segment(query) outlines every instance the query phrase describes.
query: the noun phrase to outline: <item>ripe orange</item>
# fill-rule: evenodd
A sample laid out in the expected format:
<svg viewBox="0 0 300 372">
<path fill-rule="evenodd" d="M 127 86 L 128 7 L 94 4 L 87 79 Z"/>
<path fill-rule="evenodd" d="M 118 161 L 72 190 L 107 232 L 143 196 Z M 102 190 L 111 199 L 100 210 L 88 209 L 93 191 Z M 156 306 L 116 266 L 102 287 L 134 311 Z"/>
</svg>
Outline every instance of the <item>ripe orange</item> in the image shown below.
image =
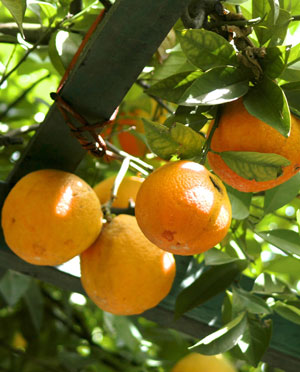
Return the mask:
<svg viewBox="0 0 300 372">
<path fill-rule="evenodd" d="M 141 157 L 145 155 L 147 151 L 147 147 L 143 141 L 138 138 L 130 131 L 126 130 L 130 127 L 135 127 L 135 131 L 138 133 L 144 133 L 144 128 L 143 124 L 142 117 L 148 117 L 150 115 L 140 110 L 136 110 L 129 115 L 120 115 L 117 120 L 119 133 L 118 134 L 118 138 L 121 148 L 126 152 L 134 156 Z"/>
<path fill-rule="evenodd" d="M 2 211 L 2 224 L 5 240 L 14 253 L 27 262 L 38 265 L 59 265 L 79 254 L 93 243 L 99 234 L 102 227 L 102 215 L 100 203 L 94 191 L 84 180 L 73 174 L 64 171 L 47 169 L 33 172 L 26 175 L 12 188 L 5 201 Z"/>
<path fill-rule="evenodd" d="M 113 202 L 112 207 L 119 208 L 127 208 L 131 199 L 135 203 L 137 193 L 141 185 L 144 180 L 145 179 L 140 177 L 134 176 L 129 176 L 124 178 L 120 185 L 118 190 L 117 197 Z M 111 196 L 111 191 L 116 177 L 112 176 L 102 181 L 95 186 L 94 189 L 99 199 L 101 204 L 103 204 L 110 200 Z"/>
<path fill-rule="evenodd" d="M 236 370 L 230 362 L 221 355 L 216 355 L 208 356 L 197 353 L 191 353 L 182 358 L 173 368 L 170 372 L 236 372 Z"/>
<path fill-rule="evenodd" d="M 286 181 L 298 172 L 300 165 L 300 120 L 291 115 L 291 129 L 289 137 L 286 138 L 273 128 L 250 114 L 243 105 L 242 99 L 225 104 L 219 124 L 213 136 L 211 144 L 211 149 L 216 152 L 231 151 L 245 151 L 250 152 L 273 153 L 281 155 L 289 160 L 291 164 L 283 168 L 283 172 L 276 180 L 262 181 L 248 180 L 240 176 L 230 169 L 218 154 L 208 152 L 208 161 L 213 171 L 226 183 L 236 189 L 245 192 L 256 192 L 266 190 L 274 187 Z"/>
<path fill-rule="evenodd" d="M 135 217 L 127 215 L 118 215 L 111 222 L 104 225 L 101 233 L 92 246 L 81 254 L 81 278 L 82 284 L 89 297 L 103 310 L 118 315 L 129 315 L 138 314 L 157 305 L 170 291 L 175 275 L 175 261 L 172 254 L 164 252 L 147 240 L 139 228 Z"/>
<path fill-rule="evenodd" d="M 229 228 L 231 220 L 231 205 L 225 188 L 219 178 L 208 171 L 203 165 L 190 161 L 179 161 L 177 162 L 170 162 L 154 171 L 143 183 L 137 195 L 135 211 L 138 224 L 146 237 L 156 245 L 165 250 L 180 255 L 191 255 L 203 252 L 211 248 L 224 238 Z"/>
</svg>

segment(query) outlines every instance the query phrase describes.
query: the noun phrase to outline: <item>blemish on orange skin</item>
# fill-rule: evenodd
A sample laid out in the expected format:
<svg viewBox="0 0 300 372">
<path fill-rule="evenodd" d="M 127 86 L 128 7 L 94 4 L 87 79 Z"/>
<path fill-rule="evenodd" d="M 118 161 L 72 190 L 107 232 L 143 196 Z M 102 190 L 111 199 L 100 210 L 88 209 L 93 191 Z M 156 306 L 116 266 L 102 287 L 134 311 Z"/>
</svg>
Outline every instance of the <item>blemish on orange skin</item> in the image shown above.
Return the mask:
<svg viewBox="0 0 300 372">
<path fill-rule="evenodd" d="M 162 233 L 162 237 L 167 240 L 170 241 L 174 240 L 174 235 L 176 232 L 175 230 L 174 232 L 167 230 L 166 230 Z"/>
</svg>

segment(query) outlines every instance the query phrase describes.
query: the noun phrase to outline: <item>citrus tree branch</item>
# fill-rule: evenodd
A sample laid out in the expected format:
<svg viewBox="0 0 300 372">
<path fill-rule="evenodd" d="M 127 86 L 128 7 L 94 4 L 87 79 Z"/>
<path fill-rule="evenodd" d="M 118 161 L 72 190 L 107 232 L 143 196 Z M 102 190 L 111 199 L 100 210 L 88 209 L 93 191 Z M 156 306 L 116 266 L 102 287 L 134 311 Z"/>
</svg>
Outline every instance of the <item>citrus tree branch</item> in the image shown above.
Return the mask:
<svg viewBox="0 0 300 372">
<path fill-rule="evenodd" d="M 10 103 L 2 113 L 0 113 L 0 121 L 7 115 L 10 110 L 23 100 L 30 91 L 37 85 L 44 80 L 50 77 L 51 75 L 49 72 L 47 75 L 43 76 L 37 80 L 35 82 L 22 92 L 22 94 L 16 98 L 13 102 Z"/>
<path fill-rule="evenodd" d="M 33 51 L 37 49 L 40 44 L 46 39 L 55 31 L 65 22 L 65 19 L 60 22 L 54 27 L 49 26 L 46 31 L 45 31 L 31 48 L 29 48 L 23 56 L 13 68 L 8 72 L 3 74 L 1 79 L 0 82 L 0 86 L 18 69 L 23 62 L 25 62 L 28 57 Z"/>
<path fill-rule="evenodd" d="M 148 95 L 148 96 L 152 98 L 162 107 L 168 112 L 171 114 L 173 114 L 174 110 L 173 110 L 161 99 L 151 94 L 147 93 L 147 91 L 144 92 Z M 150 85 L 149 85 L 145 82 L 142 80 L 137 80 L 137 84 L 143 88 L 146 89 L 150 88 Z"/>
<path fill-rule="evenodd" d="M 206 159 L 208 152 L 210 149 L 211 142 L 215 131 L 217 128 L 219 124 L 220 116 L 221 118 L 222 105 L 218 105 L 217 107 L 216 116 L 214 120 L 214 123 L 211 129 L 203 147 L 201 157 L 200 164 L 204 165 L 206 161 Z"/>
</svg>

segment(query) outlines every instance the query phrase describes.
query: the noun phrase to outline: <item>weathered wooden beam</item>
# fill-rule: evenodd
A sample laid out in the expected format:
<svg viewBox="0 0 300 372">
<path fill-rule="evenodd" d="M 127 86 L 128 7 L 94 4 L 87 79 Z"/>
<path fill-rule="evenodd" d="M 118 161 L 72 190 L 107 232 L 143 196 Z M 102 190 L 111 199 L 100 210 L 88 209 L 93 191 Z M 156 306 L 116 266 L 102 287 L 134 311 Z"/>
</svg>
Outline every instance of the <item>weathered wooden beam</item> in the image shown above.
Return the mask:
<svg viewBox="0 0 300 372">
<path fill-rule="evenodd" d="M 98 27 L 87 44 L 75 67 L 71 72 L 60 94 L 66 100 L 92 123 L 105 119 L 109 119 L 126 94 L 174 24 L 180 16 L 184 8 L 191 0 L 117 0 Z M 69 129 L 57 108 L 54 104 L 7 180 L 11 186 L 20 178 L 31 171 L 43 168 L 53 168 L 74 171 L 78 165 L 85 153 L 78 142 L 70 133 Z"/>
</svg>

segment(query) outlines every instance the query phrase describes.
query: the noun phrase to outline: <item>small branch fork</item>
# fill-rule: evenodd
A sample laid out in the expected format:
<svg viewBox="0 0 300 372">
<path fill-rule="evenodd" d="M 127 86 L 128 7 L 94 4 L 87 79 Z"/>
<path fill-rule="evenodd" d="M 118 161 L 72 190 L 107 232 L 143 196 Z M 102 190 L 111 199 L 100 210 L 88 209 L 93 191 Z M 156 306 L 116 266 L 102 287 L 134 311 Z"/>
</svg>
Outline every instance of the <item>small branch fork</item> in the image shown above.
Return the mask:
<svg viewBox="0 0 300 372">
<path fill-rule="evenodd" d="M 211 129 L 204 145 L 203 148 L 201 156 L 200 164 L 204 165 L 205 164 L 207 155 L 210 150 L 210 147 L 211 143 L 214 133 L 217 128 L 219 124 L 220 119 L 222 110 L 222 105 L 218 105 L 217 108 L 216 116 L 214 120 L 214 123 Z"/>
</svg>

